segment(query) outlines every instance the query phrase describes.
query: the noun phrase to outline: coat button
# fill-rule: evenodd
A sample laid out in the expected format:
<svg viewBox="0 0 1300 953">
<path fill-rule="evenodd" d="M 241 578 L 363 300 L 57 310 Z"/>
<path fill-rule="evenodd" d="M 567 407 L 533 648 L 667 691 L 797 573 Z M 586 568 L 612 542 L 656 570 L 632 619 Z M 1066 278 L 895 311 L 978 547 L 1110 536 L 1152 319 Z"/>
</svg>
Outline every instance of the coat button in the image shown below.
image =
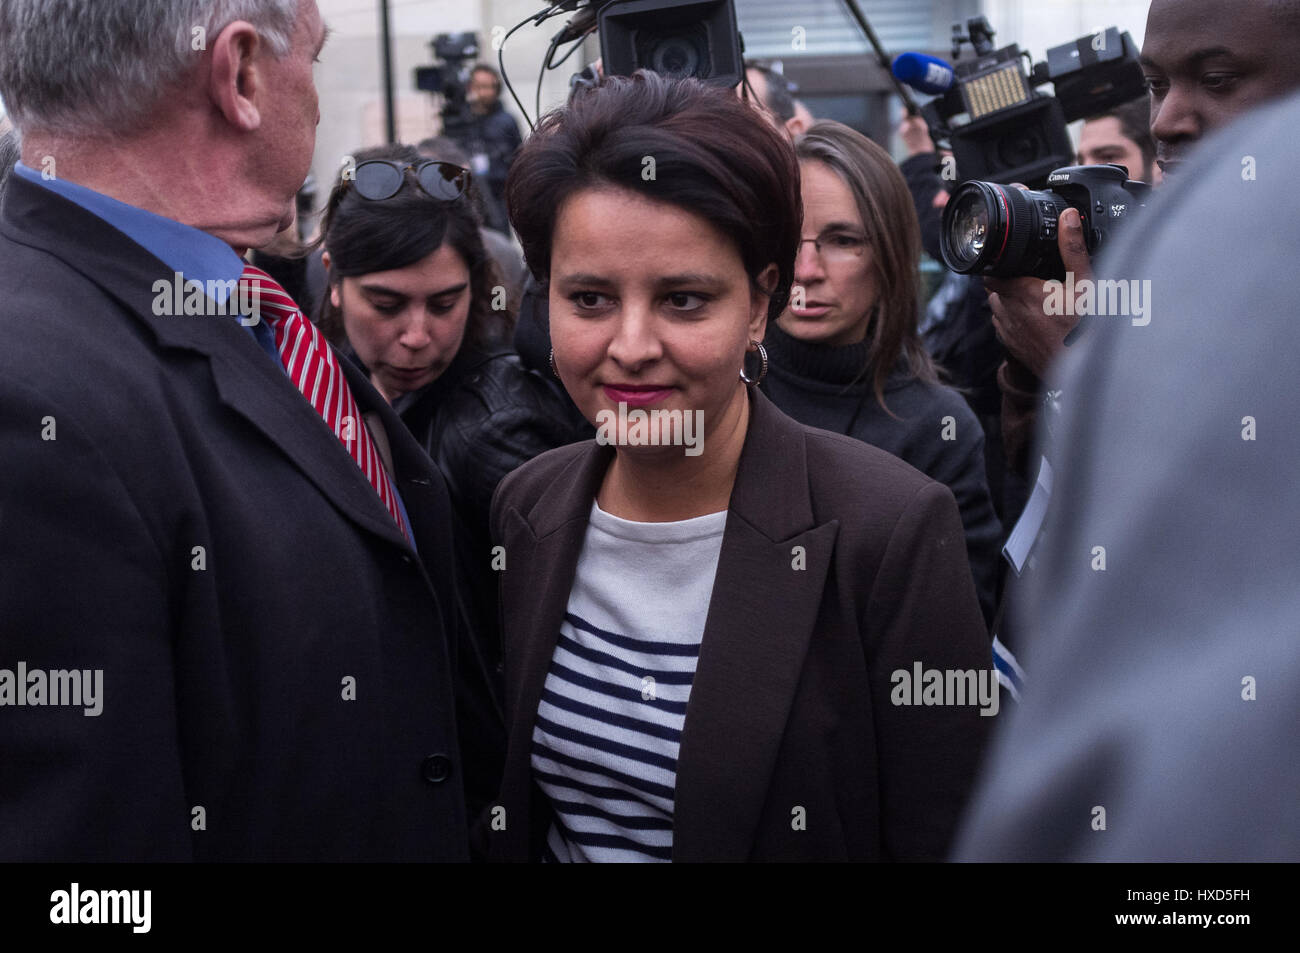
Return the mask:
<svg viewBox="0 0 1300 953">
<path fill-rule="evenodd" d="M 422 765 L 422 774 L 426 781 L 435 784 L 443 782 L 451 775 L 452 763 L 450 758 L 441 754 L 435 754 L 424 758 Z"/>
</svg>

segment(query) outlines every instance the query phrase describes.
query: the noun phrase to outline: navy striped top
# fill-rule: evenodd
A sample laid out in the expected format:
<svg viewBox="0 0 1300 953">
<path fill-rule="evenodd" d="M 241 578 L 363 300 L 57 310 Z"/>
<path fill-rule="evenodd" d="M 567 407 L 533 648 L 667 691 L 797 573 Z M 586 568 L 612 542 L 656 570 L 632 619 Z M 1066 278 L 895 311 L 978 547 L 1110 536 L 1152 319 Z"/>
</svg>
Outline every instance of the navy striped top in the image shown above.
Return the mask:
<svg viewBox="0 0 1300 953">
<path fill-rule="evenodd" d="M 534 778 L 549 799 L 556 820 L 547 834 L 547 861 L 669 861 L 671 857 L 677 755 L 724 531 L 726 511 L 672 523 L 638 523 L 609 515 L 593 503 L 589 525 L 535 721 L 531 759 Z"/>
</svg>

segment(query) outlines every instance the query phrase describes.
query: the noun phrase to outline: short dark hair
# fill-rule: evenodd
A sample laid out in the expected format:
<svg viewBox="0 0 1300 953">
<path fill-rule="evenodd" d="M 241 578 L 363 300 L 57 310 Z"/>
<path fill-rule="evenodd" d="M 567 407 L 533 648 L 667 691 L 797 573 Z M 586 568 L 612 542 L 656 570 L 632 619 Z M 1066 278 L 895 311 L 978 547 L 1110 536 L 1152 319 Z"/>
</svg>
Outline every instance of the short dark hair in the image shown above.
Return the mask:
<svg viewBox="0 0 1300 953">
<path fill-rule="evenodd" d="M 1149 180 L 1156 157 L 1156 145 L 1151 130 L 1151 110 L 1149 98 L 1144 97 L 1127 102 L 1097 115 L 1089 117 L 1086 121 L 1091 122 L 1114 117 L 1119 123 L 1121 135 L 1131 141 L 1138 147 L 1144 163 L 1141 178 Z M 1130 170 L 1130 177 L 1137 178 L 1137 170 Z"/>
<path fill-rule="evenodd" d="M 492 310 L 493 287 L 500 283 L 494 262 L 486 253 L 479 230 L 480 222 L 466 196 L 453 202 L 441 202 L 424 193 L 408 171 L 403 189 L 390 199 L 379 201 L 364 200 L 339 174 L 324 211 L 319 242 L 331 256 L 329 278 L 332 285 L 343 278 L 403 268 L 419 262 L 446 244 L 462 256 L 469 270 L 471 302 L 464 342 L 481 348 L 508 336 L 512 330 L 509 312 Z M 415 147 L 399 144 L 359 150 L 352 156 L 357 164 L 370 159 L 383 159 L 412 164 L 422 161 Z M 342 344 L 345 338 L 341 314 L 325 293 L 318 308 L 318 324 L 334 345 Z"/>
<path fill-rule="evenodd" d="M 796 110 L 790 82 L 785 76 L 768 65 L 759 61 L 751 60 L 745 62 L 745 70 L 754 70 L 763 76 L 766 83 L 766 95 L 764 104 L 782 123 L 793 118 Z"/>
<path fill-rule="evenodd" d="M 732 91 L 690 79 L 671 80 L 641 69 L 631 77 L 609 76 L 596 86 L 577 91 L 567 106 L 547 114 L 514 160 L 506 184 L 507 209 L 533 275 L 544 284 L 549 280 L 553 232 L 559 209 L 569 196 L 592 187 L 613 186 L 680 207 L 708 220 L 735 244 L 752 284 L 771 263 L 777 265 L 778 281 L 769 301 L 768 318 L 773 321 L 784 309 L 792 284 L 802 213 L 798 164 L 791 144 L 754 108 L 741 102 Z M 643 176 L 646 158 L 654 158 L 654 176 Z"/>
<path fill-rule="evenodd" d="M 472 68 L 470 73 L 471 77 L 474 73 L 485 72 L 491 75 L 494 80 L 496 89 L 499 94 L 503 86 L 501 76 L 497 69 L 486 63 L 476 63 Z"/>
</svg>

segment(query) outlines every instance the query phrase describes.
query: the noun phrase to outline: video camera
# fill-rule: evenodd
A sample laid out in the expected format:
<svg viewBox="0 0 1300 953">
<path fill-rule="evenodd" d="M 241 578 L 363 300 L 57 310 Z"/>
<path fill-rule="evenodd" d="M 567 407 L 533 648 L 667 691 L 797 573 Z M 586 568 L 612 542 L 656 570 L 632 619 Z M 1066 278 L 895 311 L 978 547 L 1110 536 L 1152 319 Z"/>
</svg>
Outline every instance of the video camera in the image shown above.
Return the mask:
<svg viewBox="0 0 1300 953">
<path fill-rule="evenodd" d="M 441 112 L 444 134 L 453 137 L 469 124 L 469 107 L 467 96 L 470 70 L 479 55 L 478 35 L 470 31 L 452 34 L 444 33 L 436 35 L 430 43 L 435 60 L 441 61 L 432 66 L 417 67 L 415 71 L 415 85 L 418 90 L 442 95 L 443 101 Z"/>
<path fill-rule="evenodd" d="M 1047 50 L 1047 59 L 1027 69 L 1023 61 L 1030 57 L 1014 44 L 995 50 L 993 40 L 995 33 L 984 16 L 970 17 L 964 34 L 960 23 L 953 26 L 953 74 L 946 78 L 947 91 L 921 108 L 935 140 L 949 141 L 961 180 L 980 179 L 1001 183 L 1021 182 L 1036 188 L 1045 184 L 1049 174 L 1073 163 L 1074 153 L 1066 124 L 1092 116 L 1147 94 L 1136 47 L 1128 33 L 1113 27 Z M 974 49 L 975 57 L 957 60 L 967 42 Z M 1047 95 L 1036 88 L 1053 82 L 1056 95 Z M 920 84 L 912 84 L 928 91 L 939 91 Z"/>
<path fill-rule="evenodd" d="M 941 94 L 921 109 L 935 140 L 948 140 L 961 181 L 944 209 L 939 242 L 944 263 L 953 272 L 1008 277 L 1064 278 L 1064 268 L 1057 245 L 1058 217 L 1069 207 L 1079 212 L 1089 254 L 1095 254 L 1120 223 L 1145 205 L 1149 186 L 1133 180 L 1121 165 L 1076 166 L 1067 123 L 1093 116 L 1143 96 L 1146 90 L 1137 50 L 1129 34 L 1114 27 L 1047 50 L 1047 60 L 1025 68 L 1026 55 L 1014 44 L 995 50 L 992 29 L 984 16 L 953 26 L 953 59 L 968 42 L 976 55 L 950 67 L 933 58 L 910 53 L 895 63 L 894 74 L 917 88 Z M 1053 82 L 1054 97 L 1036 88 Z M 1006 186 L 1012 182 L 1026 183 L 1029 191 Z"/>
<path fill-rule="evenodd" d="M 629 75 L 641 67 L 671 78 L 695 77 L 712 84 L 735 87 L 743 77 L 742 46 L 738 30 L 733 0 L 623 0 L 607 4 L 599 13 L 598 20 L 603 65 L 607 75 Z"/>
<path fill-rule="evenodd" d="M 580 40 L 593 31 L 599 31 L 603 70 L 606 75 L 629 75 L 642 68 L 672 78 L 695 77 L 706 83 L 730 87 L 740 84 L 744 74 L 741 40 L 733 0 L 588 0 L 585 4 L 564 0 L 551 0 L 551 5 L 575 11 L 575 15 L 555 38 L 543 66 L 550 67 L 555 48 L 561 43 Z"/>
</svg>

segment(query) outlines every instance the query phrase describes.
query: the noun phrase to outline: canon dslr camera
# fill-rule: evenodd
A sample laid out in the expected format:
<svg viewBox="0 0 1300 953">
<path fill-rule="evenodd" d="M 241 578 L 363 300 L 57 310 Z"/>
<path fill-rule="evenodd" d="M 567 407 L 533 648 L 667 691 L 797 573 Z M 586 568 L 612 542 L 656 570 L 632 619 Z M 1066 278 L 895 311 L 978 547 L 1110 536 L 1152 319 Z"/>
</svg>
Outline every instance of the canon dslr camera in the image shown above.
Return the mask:
<svg viewBox="0 0 1300 953">
<path fill-rule="evenodd" d="M 1089 255 L 1094 256 L 1126 218 L 1145 205 L 1150 185 L 1129 179 L 1127 169 L 1119 164 L 1063 167 L 1049 174 L 1045 191 L 1031 191 L 987 181 L 966 181 L 954 191 L 944 210 L 941 234 L 941 252 L 945 263 L 953 272 L 1001 277 L 1033 276 L 1049 280 L 1065 280 L 1065 269 L 1059 253 L 1057 237 L 1059 216 L 1068 208 L 1078 209 Z"/>
</svg>

